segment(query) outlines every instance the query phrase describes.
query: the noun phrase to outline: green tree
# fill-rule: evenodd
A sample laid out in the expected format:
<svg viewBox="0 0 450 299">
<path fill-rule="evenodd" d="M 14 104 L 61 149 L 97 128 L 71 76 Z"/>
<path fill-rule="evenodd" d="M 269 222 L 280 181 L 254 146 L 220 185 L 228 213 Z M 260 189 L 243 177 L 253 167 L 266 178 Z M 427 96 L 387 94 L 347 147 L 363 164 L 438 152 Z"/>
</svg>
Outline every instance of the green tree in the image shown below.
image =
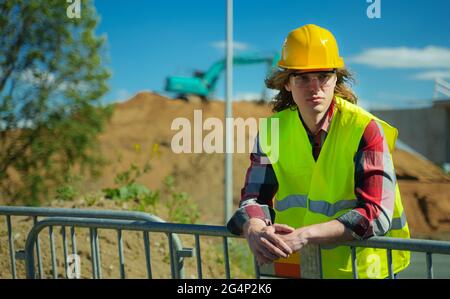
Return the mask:
<svg viewBox="0 0 450 299">
<path fill-rule="evenodd" d="M 22 200 L 29 204 L 38 204 L 43 198 L 48 198 L 55 186 L 65 181 L 74 168 L 81 173 L 99 174 L 102 159 L 98 149 L 97 137 L 112 112 L 111 106 L 102 105 L 100 99 L 108 91 L 107 80 L 111 75 L 103 65 L 105 37 L 97 37 L 94 32 L 98 21 L 92 1 L 81 1 L 81 18 L 69 18 L 67 12 L 70 2 L 58 0 L 0 0 L 0 196 L 13 201 Z"/>
</svg>

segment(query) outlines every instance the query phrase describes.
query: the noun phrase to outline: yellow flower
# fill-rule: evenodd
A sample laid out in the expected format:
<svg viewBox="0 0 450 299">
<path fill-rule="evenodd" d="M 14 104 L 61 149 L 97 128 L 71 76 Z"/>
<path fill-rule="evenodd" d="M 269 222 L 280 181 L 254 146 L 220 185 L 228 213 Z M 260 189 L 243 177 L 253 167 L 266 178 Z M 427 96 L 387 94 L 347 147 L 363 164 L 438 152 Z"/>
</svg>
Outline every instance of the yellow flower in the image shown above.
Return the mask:
<svg viewBox="0 0 450 299">
<path fill-rule="evenodd" d="M 138 154 L 141 150 L 141 146 L 142 145 L 138 144 L 133 145 L 135 146 L 135 150 Z"/>
<path fill-rule="evenodd" d="M 159 159 L 159 157 L 161 153 L 160 149 L 159 151 L 159 147 L 158 143 L 154 143 L 152 149 L 152 151 L 150 155 L 151 159 L 153 156 L 157 156 Z"/>
</svg>

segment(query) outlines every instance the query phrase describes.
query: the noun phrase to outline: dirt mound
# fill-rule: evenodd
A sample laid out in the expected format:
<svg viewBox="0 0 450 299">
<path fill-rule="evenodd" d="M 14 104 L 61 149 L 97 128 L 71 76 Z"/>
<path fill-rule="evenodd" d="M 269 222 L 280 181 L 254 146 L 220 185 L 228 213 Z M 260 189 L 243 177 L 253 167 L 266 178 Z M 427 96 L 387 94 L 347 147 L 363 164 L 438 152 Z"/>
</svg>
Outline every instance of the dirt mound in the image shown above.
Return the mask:
<svg viewBox="0 0 450 299">
<path fill-rule="evenodd" d="M 413 235 L 418 237 L 448 239 L 450 232 L 450 180 L 441 169 L 429 161 L 425 160 L 420 157 L 405 151 L 397 150 L 394 153 L 394 161 L 396 172 L 407 217 L 410 228 Z"/>
<path fill-rule="evenodd" d="M 427 160 L 425 160 L 419 156 L 413 154 L 402 150 L 395 150 L 394 154 L 395 164 L 396 173 L 399 180 L 413 181 L 428 182 L 437 182 L 448 183 L 449 181 L 448 177 L 443 172 L 439 167 Z"/>
</svg>

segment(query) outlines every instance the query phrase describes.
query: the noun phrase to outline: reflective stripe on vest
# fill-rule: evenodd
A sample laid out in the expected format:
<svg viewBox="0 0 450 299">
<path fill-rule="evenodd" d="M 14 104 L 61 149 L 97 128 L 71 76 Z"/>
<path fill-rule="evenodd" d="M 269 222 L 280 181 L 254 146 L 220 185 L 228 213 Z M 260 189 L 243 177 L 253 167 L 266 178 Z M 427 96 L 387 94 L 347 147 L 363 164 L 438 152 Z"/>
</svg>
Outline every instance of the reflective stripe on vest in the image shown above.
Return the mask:
<svg viewBox="0 0 450 299">
<path fill-rule="evenodd" d="M 402 211 L 401 216 L 397 218 L 393 218 L 392 221 L 391 229 L 394 230 L 400 230 L 405 227 L 407 223 L 406 216 L 404 212 L 405 211 Z"/>
<path fill-rule="evenodd" d="M 283 211 L 292 208 L 297 207 L 306 208 L 307 206 L 307 195 L 290 195 L 284 198 L 285 199 L 275 201 L 275 209 L 279 211 Z"/>
<path fill-rule="evenodd" d="M 333 216 L 338 212 L 343 210 L 352 209 L 357 206 L 357 200 L 342 200 L 332 204 L 325 201 L 320 201 L 316 200 L 311 202 L 310 200 L 309 211 L 321 214 L 328 216 Z M 308 203 L 307 195 L 290 195 L 283 199 L 275 201 L 274 208 L 279 211 L 283 211 L 287 210 L 291 208 L 307 208 L 307 201 Z M 400 216 L 401 217 L 393 218 L 391 228 L 397 230 L 402 229 L 407 223 L 406 216 L 403 210 Z"/>
<path fill-rule="evenodd" d="M 341 200 L 333 204 L 325 201 L 315 200 L 309 202 L 309 211 L 322 214 L 329 216 L 333 216 L 338 212 L 347 209 L 356 207 L 357 201 L 355 200 Z M 281 200 L 277 200 L 275 203 L 275 209 L 279 211 L 284 211 L 290 208 L 300 207 L 303 208 L 307 208 L 307 195 L 290 195 L 285 198 Z"/>
</svg>

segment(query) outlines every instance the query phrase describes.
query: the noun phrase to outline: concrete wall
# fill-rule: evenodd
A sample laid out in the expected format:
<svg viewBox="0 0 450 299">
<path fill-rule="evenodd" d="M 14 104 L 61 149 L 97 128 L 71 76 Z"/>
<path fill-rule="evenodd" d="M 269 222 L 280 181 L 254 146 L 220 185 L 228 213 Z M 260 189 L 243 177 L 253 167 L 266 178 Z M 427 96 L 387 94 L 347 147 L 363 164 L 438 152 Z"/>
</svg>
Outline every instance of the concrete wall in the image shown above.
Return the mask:
<svg viewBox="0 0 450 299">
<path fill-rule="evenodd" d="M 399 129 L 399 139 L 432 161 L 439 165 L 450 162 L 450 106 L 440 106 L 420 109 L 384 110 L 374 110 L 370 112 Z"/>
</svg>

